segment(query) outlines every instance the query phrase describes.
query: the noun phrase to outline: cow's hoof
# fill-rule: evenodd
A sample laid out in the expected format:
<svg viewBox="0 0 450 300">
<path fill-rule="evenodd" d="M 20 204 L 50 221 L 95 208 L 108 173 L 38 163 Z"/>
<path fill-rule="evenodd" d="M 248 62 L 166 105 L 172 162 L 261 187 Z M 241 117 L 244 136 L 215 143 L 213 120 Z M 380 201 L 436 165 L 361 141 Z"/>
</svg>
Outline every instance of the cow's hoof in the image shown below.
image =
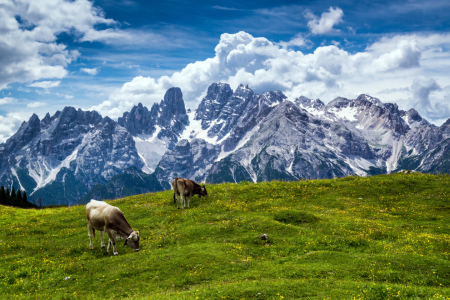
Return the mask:
<svg viewBox="0 0 450 300">
<path fill-rule="evenodd" d="M 114 252 L 114 255 L 118 255 L 118 252 Z"/>
<path fill-rule="evenodd" d="M 93 247 L 89 247 L 90 251 L 91 250 L 95 249 Z"/>
<path fill-rule="evenodd" d="M 101 246 L 102 249 L 106 248 L 104 247 L 106 246 Z"/>
</svg>

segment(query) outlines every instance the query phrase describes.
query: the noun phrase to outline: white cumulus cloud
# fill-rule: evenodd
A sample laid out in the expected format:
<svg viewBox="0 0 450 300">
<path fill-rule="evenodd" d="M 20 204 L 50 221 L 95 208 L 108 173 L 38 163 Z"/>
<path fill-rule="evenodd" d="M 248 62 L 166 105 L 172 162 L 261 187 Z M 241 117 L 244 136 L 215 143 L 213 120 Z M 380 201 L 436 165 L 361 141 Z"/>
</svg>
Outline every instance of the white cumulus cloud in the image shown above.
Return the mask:
<svg viewBox="0 0 450 300">
<path fill-rule="evenodd" d="M 434 78 L 420 76 L 415 78 L 411 85 L 410 89 L 412 93 L 412 102 L 417 111 L 425 117 L 432 120 L 437 120 L 441 123 L 450 117 L 450 109 L 449 104 L 450 94 L 444 95 L 444 97 L 431 97 L 434 92 L 443 91 L 442 87 L 438 84 Z"/>
<path fill-rule="evenodd" d="M 90 75 L 96 75 L 98 72 L 98 68 L 81 68 L 80 71 L 86 73 Z"/>
<path fill-rule="evenodd" d="M 10 97 L 3 97 L 5 98 L 0 98 L 0 105 L 8 104 L 9 103 L 15 102 L 18 101 L 14 98 Z"/>
<path fill-rule="evenodd" d="M 33 87 L 37 87 L 47 89 L 51 88 L 56 87 L 60 84 L 60 81 L 38 81 L 40 82 L 35 82 L 27 86 Z"/>
<path fill-rule="evenodd" d="M 328 12 L 322 13 L 320 19 L 310 11 L 306 12 L 306 17 L 311 20 L 308 22 L 308 26 L 311 31 L 311 33 L 316 35 L 319 34 L 326 34 L 331 33 L 336 31 L 333 26 L 341 22 L 342 22 L 342 18 L 344 14 L 342 10 L 338 7 L 335 9 L 330 7 Z"/>
<path fill-rule="evenodd" d="M 34 108 L 48 105 L 46 103 L 42 102 L 35 101 L 35 102 L 28 103 L 27 106 L 29 108 Z"/>
<path fill-rule="evenodd" d="M 104 40 L 113 34 L 109 29 L 97 30 L 93 27 L 99 24 L 111 26 L 117 23 L 113 20 L 105 18 L 103 11 L 93 5 L 92 1 L 84 0 L 67 1 L 63 0 L 43 0 L 39 1 L 29 0 L 2 0 L 0 6 L 0 90 L 5 88 L 12 82 L 30 82 L 43 79 L 63 78 L 68 74 L 66 67 L 72 62 L 77 59 L 80 54 L 77 50 L 69 51 L 65 45 L 57 42 L 57 36 L 64 32 L 74 35 L 75 39 L 92 41 L 97 40 Z M 116 35 L 121 31 L 116 29 Z"/>
<path fill-rule="evenodd" d="M 15 133 L 16 133 L 24 119 L 23 116 L 17 113 L 9 113 L 5 116 L 0 116 L 0 143 L 3 143 L 10 137 Z"/>
</svg>

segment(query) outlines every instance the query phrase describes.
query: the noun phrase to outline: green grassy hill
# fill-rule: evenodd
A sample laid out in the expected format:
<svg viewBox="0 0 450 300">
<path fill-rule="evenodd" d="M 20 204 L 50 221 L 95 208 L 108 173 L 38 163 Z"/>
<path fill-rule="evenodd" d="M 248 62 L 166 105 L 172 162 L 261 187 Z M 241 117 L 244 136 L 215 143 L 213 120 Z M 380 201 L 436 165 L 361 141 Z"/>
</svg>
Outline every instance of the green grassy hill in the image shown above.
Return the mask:
<svg viewBox="0 0 450 300">
<path fill-rule="evenodd" d="M 210 196 L 206 198 L 192 197 L 190 210 L 177 210 L 173 203 L 171 191 L 134 196 L 109 202 L 122 210 L 133 228 L 141 233 L 141 251 L 136 253 L 122 243 L 118 243 L 118 257 L 101 250 L 98 234 L 95 239 L 94 250 L 90 250 L 84 206 L 36 210 L 0 206 L 0 299 L 108 299 L 112 298 L 155 299 L 450 299 L 450 179 L 449 175 L 409 174 L 395 174 L 369 177 L 349 177 L 332 180 L 318 180 L 291 182 L 273 182 L 206 185 Z M 269 240 L 260 240 L 260 234 L 268 234 Z"/>
</svg>

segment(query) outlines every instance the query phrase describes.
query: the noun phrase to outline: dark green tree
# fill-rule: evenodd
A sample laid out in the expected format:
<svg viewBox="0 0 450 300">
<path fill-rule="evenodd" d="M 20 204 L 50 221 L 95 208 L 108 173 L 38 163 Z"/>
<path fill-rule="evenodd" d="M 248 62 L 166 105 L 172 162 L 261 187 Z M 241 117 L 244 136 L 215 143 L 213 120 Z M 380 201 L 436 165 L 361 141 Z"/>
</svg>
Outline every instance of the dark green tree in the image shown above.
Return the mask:
<svg viewBox="0 0 450 300">
<path fill-rule="evenodd" d="M 7 196 L 10 196 L 10 192 L 9 188 L 7 188 L 6 193 Z"/>
<path fill-rule="evenodd" d="M 18 189 L 16 196 L 17 199 L 21 201 L 22 200 L 22 196 L 21 191 L 22 190 Z"/>
<path fill-rule="evenodd" d="M 16 197 L 16 194 L 14 186 L 13 185 L 11 193 L 11 197 Z"/>
<path fill-rule="evenodd" d="M 0 200 L 2 200 L 6 199 L 6 193 L 3 185 L 2 187 L 1 185 L 0 190 Z"/>
<path fill-rule="evenodd" d="M 27 203 L 28 201 L 26 191 L 24 191 L 23 194 L 23 198 Z"/>
</svg>

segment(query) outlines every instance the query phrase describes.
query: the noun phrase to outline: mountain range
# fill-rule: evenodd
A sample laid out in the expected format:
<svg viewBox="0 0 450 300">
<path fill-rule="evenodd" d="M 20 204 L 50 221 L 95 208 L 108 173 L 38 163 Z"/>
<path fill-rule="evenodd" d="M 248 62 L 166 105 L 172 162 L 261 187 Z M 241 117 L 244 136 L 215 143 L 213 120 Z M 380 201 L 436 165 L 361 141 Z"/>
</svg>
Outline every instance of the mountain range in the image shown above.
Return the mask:
<svg viewBox="0 0 450 300">
<path fill-rule="evenodd" d="M 240 85 L 233 91 L 227 83 L 213 83 L 195 111 L 186 110 L 182 92 L 179 88 L 169 88 L 160 103 L 156 103 L 149 109 L 140 103 L 115 121 L 96 112 L 67 107 L 51 116 L 47 114 L 41 121 L 35 113 L 16 133 L 0 146 L 0 185 L 14 186 L 43 199 L 44 205 L 85 203 L 91 198 L 106 199 L 170 189 L 170 182 L 177 176 L 209 183 L 274 180 L 291 180 L 341 177 L 355 174 L 363 176 L 395 172 L 404 169 L 433 173 L 448 173 L 450 169 L 450 119 L 440 126 L 429 123 L 413 108 L 407 111 L 400 110 L 396 104 L 382 102 L 376 98 L 363 94 L 355 99 L 337 98 L 326 104 L 320 100 L 303 97 L 288 99 L 280 90 L 256 94 L 246 85 Z"/>
</svg>

